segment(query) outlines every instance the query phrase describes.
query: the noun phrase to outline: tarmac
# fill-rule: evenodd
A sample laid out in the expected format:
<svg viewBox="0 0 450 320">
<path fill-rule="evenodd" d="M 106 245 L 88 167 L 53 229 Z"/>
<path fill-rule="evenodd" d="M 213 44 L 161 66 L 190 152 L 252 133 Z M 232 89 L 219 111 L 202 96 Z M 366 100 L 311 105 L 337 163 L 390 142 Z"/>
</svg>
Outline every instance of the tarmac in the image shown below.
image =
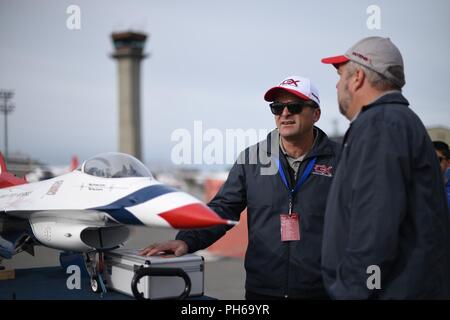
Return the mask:
<svg viewBox="0 0 450 320">
<path fill-rule="evenodd" d="M 212 256 L 206 251 L 202 251 L 197 253 L 205 257 L 205 295 L 209 297 L 216 298 L 222 300 L 240 300 L 244 299 L 245 293 L 245 276 L 244 263 L 243 259 L 237 258 L 225 258 L 216 256 Z M 59 255 L 60 251 L 36 245 L 34 257 L 25 252 L 19 253 L 10 260 L 3 260 L 2 265 L 8 268 L 20 269 L 53 266 L 59 266 Z M 177 232 L 176 230 L 157 228 L 147 228 L 133 227 L 130 238 L 125 244 L 124 248 L 138 249 L 143 248 L 150 244 L 167 240 L 174 239 Z"/>
</svg>

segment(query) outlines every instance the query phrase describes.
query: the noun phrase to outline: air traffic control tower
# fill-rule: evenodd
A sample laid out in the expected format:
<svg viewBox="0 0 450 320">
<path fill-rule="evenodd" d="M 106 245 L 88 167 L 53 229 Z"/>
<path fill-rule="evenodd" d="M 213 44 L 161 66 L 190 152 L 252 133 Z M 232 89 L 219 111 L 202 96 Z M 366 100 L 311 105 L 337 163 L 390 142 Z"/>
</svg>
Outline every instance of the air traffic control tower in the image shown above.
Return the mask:
<svg viewBox="0 0 450 320">
<path fill-rule="evenodd" d="M 111 35 L 115 49 L 115 52 L 110 56 L 118 61 L 118 68 L 119 128 L 119 152 L 130 154 L 142 160 L 141 145 L 140 108 L 140 63 L 146 56 L 143 52 L 145 43 L 147 36 L 146 34 L 131 32 L 119 32 Z"/>
</svg>

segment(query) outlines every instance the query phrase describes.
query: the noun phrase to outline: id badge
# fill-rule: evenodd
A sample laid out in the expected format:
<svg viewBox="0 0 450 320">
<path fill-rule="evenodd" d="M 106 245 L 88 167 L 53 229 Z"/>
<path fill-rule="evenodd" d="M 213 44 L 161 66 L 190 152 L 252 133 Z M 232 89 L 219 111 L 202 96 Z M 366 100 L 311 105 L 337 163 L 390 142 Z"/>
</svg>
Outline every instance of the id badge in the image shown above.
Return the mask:
<svg viewBox="0 0 450 320">
<path fill-rule="evenodd" d="M 281 234 L 281 239 L 283 242 L 288 241 L 296 241 L 300 240 L 300 219 L 298 214 L 296 213 L 292 213 L 291 215 L 287 214 L 281 214 L 280 216 Z"/>
</svg>

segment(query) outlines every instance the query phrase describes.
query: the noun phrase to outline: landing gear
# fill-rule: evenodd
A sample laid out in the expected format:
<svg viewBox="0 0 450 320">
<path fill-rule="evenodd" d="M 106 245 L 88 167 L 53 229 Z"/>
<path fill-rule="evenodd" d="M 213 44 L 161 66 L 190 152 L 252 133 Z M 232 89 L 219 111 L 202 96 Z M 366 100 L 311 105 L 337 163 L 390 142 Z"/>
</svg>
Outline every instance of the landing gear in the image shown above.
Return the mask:
<svg viewBox="0 0 450 320">
<path fill-rule="evenodd" d="M 96 251 L 86 253 L 86 259 L 85 257 L 86 268 L 89 274 L 90 278 L 90 282 L 91 290 L 96 293 L 101 293 L 101 295 L 107 292 L 104 279 L 102 275 L 104 271 L 104 253 Z"/>
<path fill-rule="evenodd" d="M 100 293 L 101 289 L 100 283 L 100 280 L 98 276 L 92 276 L 90 280 L 91 290 L 96 293 Z"/>
</svg>

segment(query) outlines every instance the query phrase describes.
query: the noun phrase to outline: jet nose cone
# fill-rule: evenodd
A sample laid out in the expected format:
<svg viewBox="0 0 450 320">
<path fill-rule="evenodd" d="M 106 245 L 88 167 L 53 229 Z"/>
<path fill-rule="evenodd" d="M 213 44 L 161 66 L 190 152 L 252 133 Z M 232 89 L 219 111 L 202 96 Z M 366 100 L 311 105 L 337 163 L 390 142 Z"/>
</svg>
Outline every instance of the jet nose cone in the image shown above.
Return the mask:
<svg viewBox="0 0 450 320">
<path fill-rule="evenodd" d="M 210 209 L 206 206 L 200 203 L 195 203 L 172 209 L 158 215 L 168 222 L 173 228 L 180 229 L 190 229 L 211 227 L 219 224 L 232 225 L 237 224 L 237 222 L 223 219 L 217 215 L 214 211 Z"/>
</svg>

